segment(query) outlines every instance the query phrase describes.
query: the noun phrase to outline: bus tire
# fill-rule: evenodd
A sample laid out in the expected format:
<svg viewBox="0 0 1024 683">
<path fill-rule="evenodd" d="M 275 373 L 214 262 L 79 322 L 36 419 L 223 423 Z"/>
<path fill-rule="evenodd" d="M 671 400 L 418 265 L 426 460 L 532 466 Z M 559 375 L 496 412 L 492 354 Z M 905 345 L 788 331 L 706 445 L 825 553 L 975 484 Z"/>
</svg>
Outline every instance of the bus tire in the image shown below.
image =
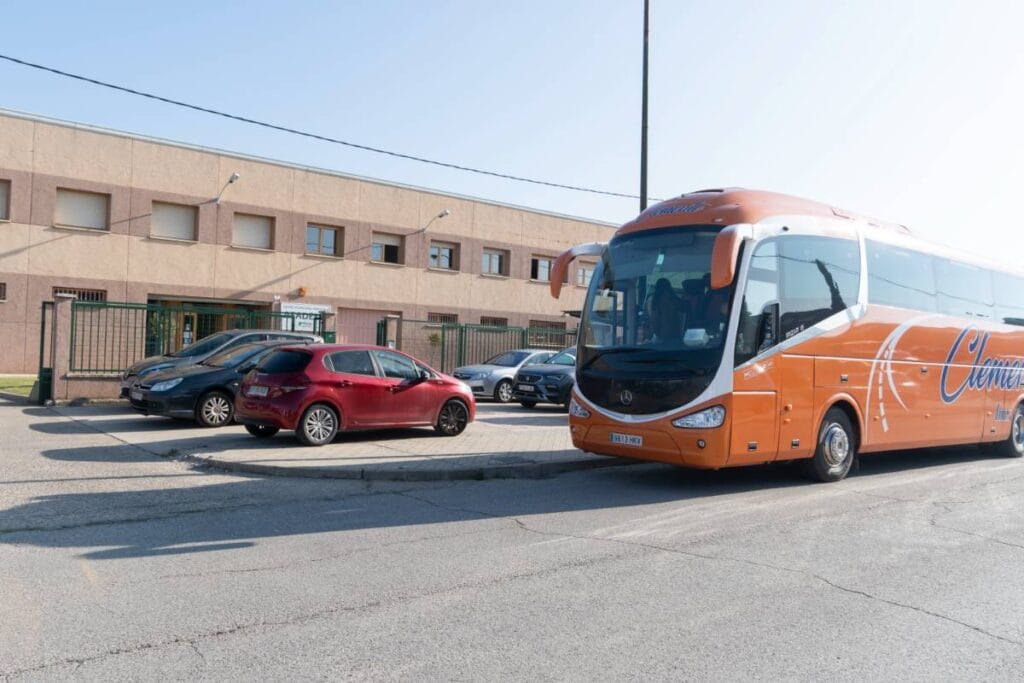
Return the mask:
<svg viewBox="0 0 1024 683">
<path fill-rule="evenodd" d="M 812 479 L 822 482 L 835 482 L 844 478 L 851 470 L 856 460 L 856 448 L 857 442 L 856 433 L 846 412 L 841 409 L 833 407 L 827 411 L 820 427 L 815 454 L 807 463 L 807 473 Z"/>
<path fill-rule="evenodd" d="M 1019 458 L 1024 456 L 1024 403 L 1020 403 L 1016 408 L 1013 415 L 1009 437 L 1004 441 L 997 444 L 995 448 L 996 452 L 1005 457 Z"/>
</svg>

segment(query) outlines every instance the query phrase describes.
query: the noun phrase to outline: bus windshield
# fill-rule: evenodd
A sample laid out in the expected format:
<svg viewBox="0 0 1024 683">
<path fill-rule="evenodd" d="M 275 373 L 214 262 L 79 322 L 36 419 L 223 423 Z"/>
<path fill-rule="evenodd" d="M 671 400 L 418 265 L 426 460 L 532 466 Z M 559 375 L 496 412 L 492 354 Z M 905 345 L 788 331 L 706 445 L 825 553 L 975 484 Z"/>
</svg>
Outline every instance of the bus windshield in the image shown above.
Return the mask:
<svg viewBox="0 0 1024 683">
<path fill-rule="evenodd" d="M 623 412 L 645 413 L 663 411 L 691 400 L 709 384 L 722 359 L 724 342 L 731 303 L 732 287 L 713 291 L 709 286 L 712 249 L 721 226 L 687 226 L 634 233 L 613 239 L 595 270 L 584 307 L 579 352 L 580 389 L 590 399 Z M 602 397 L 614 383 L 620 393 L 624 380 L 637 380 L 637 385 L 630 388 L 631 405 L 621 405 L 618 395 Z M 673 391 L 668 388 L 673 381 L 678 381 Z"/>
</svg>

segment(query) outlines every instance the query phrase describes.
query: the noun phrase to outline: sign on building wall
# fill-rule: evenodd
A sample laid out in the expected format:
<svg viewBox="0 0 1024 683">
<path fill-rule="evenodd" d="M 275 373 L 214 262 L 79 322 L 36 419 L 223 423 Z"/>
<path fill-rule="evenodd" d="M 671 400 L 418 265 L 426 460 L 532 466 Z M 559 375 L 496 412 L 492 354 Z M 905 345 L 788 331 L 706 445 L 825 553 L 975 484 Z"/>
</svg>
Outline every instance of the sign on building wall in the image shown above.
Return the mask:
<svg viewBox="0 0 1024 683">
<path fill-rule="evenodd" d="M 296 303 L 281 303 L 280 312 L 286 314 L 299 314 L 294 319 L 294 329 L 291 331 L 312 332 L 316 331 L 315 324 L 316 316 L 325 313 L 333 313 L 333 308 L 329 305 L 308 304 Z M 282 329 L 291 330 L 292 319 L 285 317 L 282 321 Z"/>
</svg>

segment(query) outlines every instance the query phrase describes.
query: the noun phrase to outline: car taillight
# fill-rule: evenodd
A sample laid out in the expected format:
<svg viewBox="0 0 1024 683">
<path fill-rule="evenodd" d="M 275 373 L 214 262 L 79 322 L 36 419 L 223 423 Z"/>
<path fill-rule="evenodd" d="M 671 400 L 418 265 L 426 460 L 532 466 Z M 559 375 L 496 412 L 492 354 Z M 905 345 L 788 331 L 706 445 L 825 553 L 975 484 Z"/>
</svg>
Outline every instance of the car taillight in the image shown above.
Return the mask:
<svg viewBox="0 0 1024 683">
<path fill-rule="evenodd" d="M 308 388 L 308 385 L 283 385 L 278 388 L 280 393 L 284 394 L 291 393 L 291 392 L 304 390 Z"/>
</svg>

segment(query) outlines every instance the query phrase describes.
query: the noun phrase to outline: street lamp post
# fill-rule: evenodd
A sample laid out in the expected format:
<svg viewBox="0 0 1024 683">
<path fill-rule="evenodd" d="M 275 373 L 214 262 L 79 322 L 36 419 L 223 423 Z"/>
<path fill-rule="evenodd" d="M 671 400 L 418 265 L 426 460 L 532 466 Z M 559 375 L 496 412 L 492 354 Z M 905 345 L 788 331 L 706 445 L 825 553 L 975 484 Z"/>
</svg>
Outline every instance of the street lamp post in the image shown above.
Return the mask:
<svg viewBox="0 0 1024 683">
<path fill-rule="evenodd" d="M 640 212 L 644 211 L 647 206 L 647 182 L 648 104 L 648 56 L 649 34 L 649 0 L 644 0 L 643 25 L 642 90 L 641 152 L 640 171 Z"/>
</svg>

